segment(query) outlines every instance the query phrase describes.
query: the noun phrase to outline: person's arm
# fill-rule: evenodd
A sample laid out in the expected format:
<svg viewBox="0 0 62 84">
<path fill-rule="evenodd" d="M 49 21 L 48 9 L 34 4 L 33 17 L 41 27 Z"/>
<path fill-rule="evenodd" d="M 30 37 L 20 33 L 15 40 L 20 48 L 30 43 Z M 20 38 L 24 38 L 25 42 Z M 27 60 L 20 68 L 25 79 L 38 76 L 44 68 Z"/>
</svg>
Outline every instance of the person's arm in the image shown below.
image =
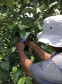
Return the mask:
<svg viewBox="0 0 62 84">
<path fill-rule="evenodd" d="M 26 44 L 27 45 L 34 50 L 39 57 L 42 61 L 45 60 L 49 59 L 51 56 L 52 55 L 44 51 L 32 41 L 27 41 L 25 42 Z"/>
<path fill-rule="evenodd" d="M 22 44 L 19 38 L 16 44 L 16 45 L 18 52 L 20 58 L 21 64 L 27 74 L 28 75 L 32 77 L 32 75 L 30 73 L 29 68 L 32 63 L 28 58 L 24 52 L 24 46 L 25 46 L 23 42 Z"/>
<path fill-rule="evenodd" d="M 42 61 L 45 60 L 49 59 L 51 56 L 52 55 L 42 50 L 39 46 L 35 45 L 31 48 L 36 52 L 36 53 Z"/>
</svg>

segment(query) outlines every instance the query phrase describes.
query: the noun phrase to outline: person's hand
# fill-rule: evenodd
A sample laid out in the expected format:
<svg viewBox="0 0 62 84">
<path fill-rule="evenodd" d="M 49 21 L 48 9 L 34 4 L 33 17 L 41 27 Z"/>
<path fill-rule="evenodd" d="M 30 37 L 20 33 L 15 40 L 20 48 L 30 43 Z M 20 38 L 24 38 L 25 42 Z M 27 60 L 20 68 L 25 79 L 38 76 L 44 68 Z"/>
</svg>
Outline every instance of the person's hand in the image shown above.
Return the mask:
<svg viewBox="0 0 62 84">
<path fill-rule="evenodd" d="M 25 45 L 29 46 L 29 48 L 33 48 L 36 44 L 32 41 L 26 40 L 25 43 Z"/>
<path fill-rule="evenodd" d="M 19 51 L 19 49 L 24 50 L 25 46 L 25 44 L 20 41 L 22 40 L 18 39 L 16 43 L 16 47 Z"/>
</svg>

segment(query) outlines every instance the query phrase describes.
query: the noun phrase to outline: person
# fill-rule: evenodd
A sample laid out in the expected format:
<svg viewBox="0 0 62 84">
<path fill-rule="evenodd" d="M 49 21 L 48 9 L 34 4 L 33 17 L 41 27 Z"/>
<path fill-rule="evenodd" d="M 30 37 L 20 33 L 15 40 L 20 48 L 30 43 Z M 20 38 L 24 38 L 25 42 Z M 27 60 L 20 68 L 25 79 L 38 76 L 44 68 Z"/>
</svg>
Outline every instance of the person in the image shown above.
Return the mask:
<svg viewBox="0 0 62 84">
<path fill-rule="evenodd" d="M 53 54 L 48 53 L 44 51 L 32 41 L 26 41 L 25 44 L 23 42 L 22 44 L 19 38 L 16 44 L 16 46 L 18 50 L 19 55 L 22 66 L 27 74 L 28 76 L 32 77 L 40 84 L 62 84 L 62 15 L 57 15 L 55 16 L 51 16 L 44 19 L 43 31 L 39 33 L 38 32 L 37 39 L 38 37 L 38 42 L 42 42 L 51 47 L 55 50 L 55 53 Z M 35 63 L 33 64 L 28 58 L 24 52 L 24 48 L 26 44 L 27 45 L 32 49 L 34 50 L 41 60 L 41 62 Z"/>
</svg>

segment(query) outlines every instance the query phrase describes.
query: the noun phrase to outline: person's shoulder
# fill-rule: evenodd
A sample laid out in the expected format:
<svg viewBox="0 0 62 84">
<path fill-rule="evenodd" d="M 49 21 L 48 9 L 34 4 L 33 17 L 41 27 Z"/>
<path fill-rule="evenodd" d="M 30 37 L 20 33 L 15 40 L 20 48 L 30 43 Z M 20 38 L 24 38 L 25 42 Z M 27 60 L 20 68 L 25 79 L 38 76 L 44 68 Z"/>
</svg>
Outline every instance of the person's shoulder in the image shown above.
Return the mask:
<svg viewBox="0 0 62 84">
<path fill-rule="evenodd" d="M 56 56 L 62 55 L 62 52 L 56 52 L 52 53 L 51 59 L 52 58 Z"/>
<path fill-rule="evenodd" d="M 53 61 L 59 69 L 62 69 L 62 52 L 59 52 L 55 54 L 51 57 L 51 61 Z"/>
</svg>

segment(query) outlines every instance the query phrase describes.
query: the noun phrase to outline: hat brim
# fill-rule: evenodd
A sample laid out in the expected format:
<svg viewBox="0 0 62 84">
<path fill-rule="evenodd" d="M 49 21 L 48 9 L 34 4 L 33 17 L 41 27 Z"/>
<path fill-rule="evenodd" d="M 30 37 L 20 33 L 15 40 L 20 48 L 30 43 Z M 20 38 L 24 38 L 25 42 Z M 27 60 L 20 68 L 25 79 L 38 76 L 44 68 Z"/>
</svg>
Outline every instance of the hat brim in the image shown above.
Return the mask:
<svg viewBox="0 0 62 84">
<path fill-rule="evenodd" d="M 62 47 L 62 35 L 58 35 L 48 34 L 47 33 L 45 34 L 42 32 L 41 32 L 37 34 L 38 42 L 42 42 L 49 45 L 56 47 Z"/>
</svg>

